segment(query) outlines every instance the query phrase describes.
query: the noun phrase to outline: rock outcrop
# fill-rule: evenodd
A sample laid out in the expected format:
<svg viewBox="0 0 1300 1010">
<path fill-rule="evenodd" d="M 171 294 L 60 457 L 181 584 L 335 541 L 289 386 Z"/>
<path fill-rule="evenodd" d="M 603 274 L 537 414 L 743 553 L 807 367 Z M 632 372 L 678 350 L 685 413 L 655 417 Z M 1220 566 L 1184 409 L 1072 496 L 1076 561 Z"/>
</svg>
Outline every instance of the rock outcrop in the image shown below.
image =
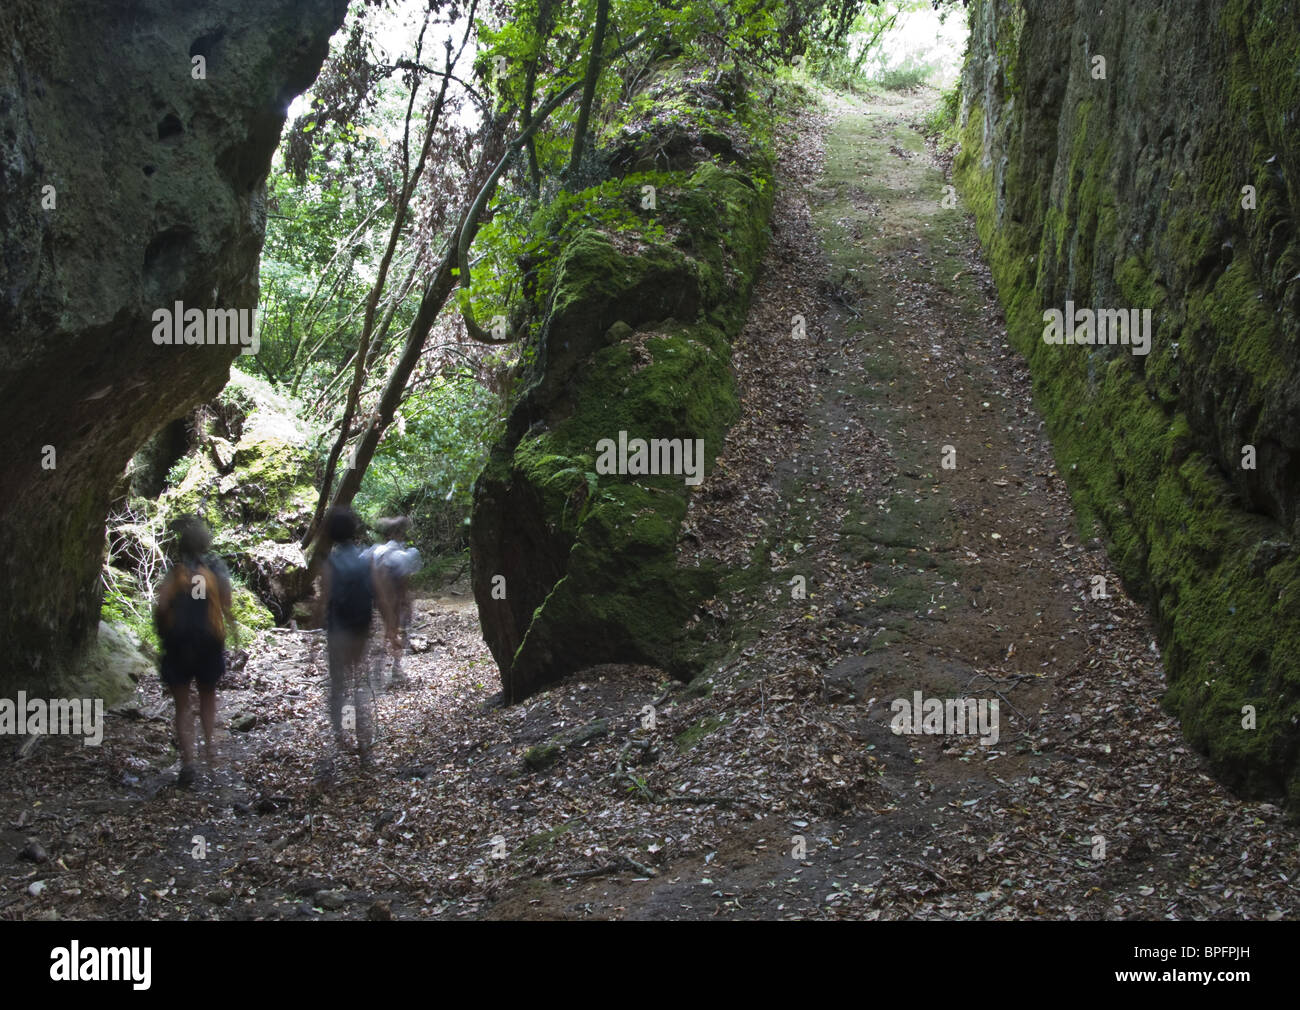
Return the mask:
<svg viewBox="0 0 1300 1010">
<path fill-rule="evenodd" d="M 1300 794 L 1300 353 L 1300 18 L 1295 4 L 1281 0 L 1067 2 L 1050 4 L 981 0 L 972 4 L 972 38 L 963 84 L 962 149 L 956 164 L 957 183 L 974 211 L 1006 312 L 1012 340 L 1028 358 L 1056 455 L 1089 535 L 1102 534 L 1125 584 L 1149 603 L 1157 626 L 1169 680 L 1167 703 L 1219 775 L 1246 795 Z M 1150 354 L 1134 354 L 1134 346 L 1045 343 L 1045 310 L 1065 310 L 1067 300 L 1087 310 L 1151 309 Z"/>
<path fill-rule="evenodd" d="M 346 13 L 346 0 L 228 0 L 200 5 L 151 0 L 81 3 L 68 0 L 8 0 L 0 10 L 0 292 L 0 453 L 7 470 L 0 484 L 0 638 L 5 644 L 0 688 L 55 686 L 93 647 L 100 611 L 99 577 L 109 496 L 132 455 L 157 429 L 220 390 L 239 345 L 155 345 L 155 311 L 162 309 L 252 309 L 257 301 L 259 256 L 265 224 L 264 181 L 291 99 L 312 82 Z"/>
<path fill-rule="evenodd" d="M 555 201 L 545 226 L 553 236 L 533 291 L 539 335 L 530 342 L 520 396 L 475 488 L 471 535 L 473 585 L 485 638 L 501 671 L 504 699 L 511 703 L 563 674 L 603 662 L 645 662 L 687 677 L 691 671 L 678 649 L 682 628 L 709 589 L 707 572 L 677 568 L 677 536 L 692 485 L 683 472 L 637 473 L 634 439 L 702 441 L 699 475 L 717 454 L 737 410 L 728 341 L 739 331 L 765 242 L 774 184 L 759 125 L 746 114 L 744 83 L 737 73 L 670 65 L 662 66 L 603 137 L 602 154 L 615 176 L 593 189 Z M 618 445 L 621 438 L 631 446 L 626 473 L 607 473 L 599 463 L 602 439 Z M 660 150 L 666 171 L 648 171 Z"/>
</svg>

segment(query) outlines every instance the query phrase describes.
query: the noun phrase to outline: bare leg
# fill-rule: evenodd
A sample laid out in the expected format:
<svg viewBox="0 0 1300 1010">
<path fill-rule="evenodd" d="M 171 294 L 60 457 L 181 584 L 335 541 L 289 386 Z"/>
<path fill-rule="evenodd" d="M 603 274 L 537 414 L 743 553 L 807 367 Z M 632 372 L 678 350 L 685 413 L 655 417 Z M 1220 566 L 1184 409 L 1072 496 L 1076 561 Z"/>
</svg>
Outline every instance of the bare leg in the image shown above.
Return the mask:
<svg viewBox="0 0 1300 1010">
<path fill-rule="evenodd" d="M 409 645 L 409 628 L 412 611 L 412 606 L 406 580 L 402 580 L 397 585 L 395 593 L 395 625 L 390 636 L 390 648 L 393 656 L 392 677 L 392 684 L 399 687 L 406 684 L 407 680 L 401 669 L 401 660 Z"/>
<path fill-rule="evenodd" d="M 190 687 L 188 683 L 182 685 L 174 685 L 170 686 L 176 708 L 175 727 L 181 751 L 182 763 L 181 782 L 186 785 L 193 775 L 194 753 L 194 728 L 190 697 Z"/>
<path fill-rule="evenodd" d="M 343 723 L 343 711 L 348 688 L 349 674 L 347 667 L 347 641 L 349 633 L 339 628 L 330 632 L 327 637 L 329 676 L 329 711 L 337 748 L 341 754 L 348 750 Z"/>
<path fill-rule="evenodd" d="M 367 636 L 359 635 L 351 666 L 352 673 L 351 680 L 354 688 L 353 695 L 356 724 L 355 728 L 358 754 L 362 768 L 369 766 L 369 753 L 373 743 L 374 719 L 371 702 L 373 691 L 370 679 L 371 673 L 368 650 L 369 641 Z"/>
<path fill-rule="evenodd" d="M 209 767 L 214 767 L 216 763 L 216 753 L 214 743 L 214 736 L 216 709 L 216 690 L 215 685 L 207 686 L 199 684 L 199 710 L 205 745 L 205 755 Z"/>
</svg>

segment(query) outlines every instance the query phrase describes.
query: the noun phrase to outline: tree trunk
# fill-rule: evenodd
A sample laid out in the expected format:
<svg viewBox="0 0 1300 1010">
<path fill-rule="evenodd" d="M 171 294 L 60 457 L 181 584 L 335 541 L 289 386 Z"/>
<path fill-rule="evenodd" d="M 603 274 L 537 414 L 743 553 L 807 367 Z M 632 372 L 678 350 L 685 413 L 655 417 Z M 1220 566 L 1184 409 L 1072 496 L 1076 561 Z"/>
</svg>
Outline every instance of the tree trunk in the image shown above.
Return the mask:
<svg viewBox="0 0 1300 1010">
<path fill-rule="evenodd" d="M 596 19 L 591 49 L 588 61 L 583 94 L 575 130 L 575 135 L 568 172 L 568 179 L 575 178 L 583 156 L 589 125 L 590 115 L 602 64 L 602 54 L 610 4 L 608 0 L 598 0 Z"/>
</svg>

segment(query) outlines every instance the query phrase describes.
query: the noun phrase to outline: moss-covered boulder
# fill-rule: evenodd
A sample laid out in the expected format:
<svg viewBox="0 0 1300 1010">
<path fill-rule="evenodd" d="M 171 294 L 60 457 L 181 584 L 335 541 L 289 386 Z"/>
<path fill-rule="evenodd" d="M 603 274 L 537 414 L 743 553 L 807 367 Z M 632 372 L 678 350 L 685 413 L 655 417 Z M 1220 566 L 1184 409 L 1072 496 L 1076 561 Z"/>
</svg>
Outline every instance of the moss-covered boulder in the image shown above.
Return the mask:
<svg viewBox="0 0 1300 1010">
<path fill-rule="evenodd" d="M 237 371 L 219 397 L 199 410 L 193 419 L 197 441 L 171 472 L 176 484 L 164 490 L 157 501 L 158 527 L 166 529 L 180 515 L 201 515 L 213 529 L 214 549 L 226 559 L 242 585 L 236 593 L 236 616 L 242 626 L 258 629 L 289 618 L 294 603 L 310 592 L 306 560 L 297 542 L 306 529 L 316 504 L 318 467 L 311 445 L 311 432 L 300 419 L 301 408 L 260 380 Z"/>
<path fill-rule="evenodd" d="M 276 622 L 275 616 L 256 594 L 243 585 L 235 584 L 232 593 L 232 613 L 241 634 L 265 630 L 274 626 Z"/>
<path fill-rule="evenodd" d="M 101 621 L 96 645 L 86 656 L 73 682 L 73 688 L 80 696 L 104 700 L 105 708 L 117 705 L 134 698 L 138 684 L 144 678 L 157 675 L 156 666 L 144 649 L 141 639 L 128 627 Z"/>
<path fill-rule="evenodd" d="M 634 456 L 636 440 L 681 440 L 692 449 L 702 440 L 699 475 L 711 464 L 737 411 L 729 341 L 739 331 L 765 244 L 773 189 L 765 137 L 737 105 L 744 88 L 725 97 L 735 112 L 715 128 L 733 133 L 728 149 L 748 152 L 743 165 L 733 158 L 715 160 L 706 145 L 693 145 L 689 159 L 649 183 L 644 175 L 624 176 L 611 187 L 626 206 L 644 208 L 642 224 L 604 224 L 600 215 L 582 214 L 557 223 L 550 282 L 536 293 L 538 326 L 506 430 L 475 487 L 471 537 L 473 584 L 484 635 L 501 671 L 505 699 L 512 702 L 566 673 L 602 662 L 647 662 L 690 677 L 690 661 L 676 650 L 685 623 L 712 583 L 708 571 L 679 569 L 675 561 L 677 538 L 690 490 L 682 455 L 667 460 L 673 473 L 639 473 L 629 456 L 626 473 L 606 472 L 610 445 L 627 444 Z M 650 78 L 650 88 L 678 79 L 673 114 L 705 120 L 724 104 L 717 83 L 733 77 L 668 65 Z M 629 168 L 641 162 L 626 150 L 633 132 L 621 131 L 619 156 Z M 642 196 L 646 185 L 655 185 L 654 208 L 645 210 Z M 655 103 L 641 103 L 645 115 L 653 115 Z M 660 134 L 646 126 L 647 144 Z"/>
<path fill-rule="evenodd" d="M 972 5 L 971 45 L 963 85 L 963 141 L 955 175 L 976 219 L 1007 314 L 1010 338 L 1030 362 L 1038 402 L 1085 529 L 1102 535 L 1127 586 L 1150 603 L 1170 677 L 1167 703 L 1221 777 L 1247 795 L 1300 794 L 1300 256 L 1300 21 L 1286 0 L 1217 0 L 1195 5 L 1157 5 L 1131 0 L 1106 5 L 985 0 Z M 1071 346 L 1044 343 L 1044 311 L 1064 309 L 1067 298 L 1080 308 L 1153 310 L 1150 354 L 1136 355 L 1123 345 Z"/>
<path fill-rule="evenodd" d="M 265 541 L 241 552 L 236 559 L 237 568 L 250 588 L 278 620 L 287 621 L 291 615 L 293 604 L 307 596 L 311 589 L 307 558 L 297 542 L 284 543 Z"/>
<path fill-rule="evenodd" d="M 240 554 L 265 541 L 290 543 L 304 534 L 316 503 L 317 464 L 311 448 L 311 432 L 299 417 L 300 409 L 261 380 L 235 371 L 221 397 L 198 415 L 206 420 L 197 436 L 199 440 L 180 465 L 188 467 L 178 484 L 162 492 L 160 504 L 165 520 L 189 513 L 203 516 L 213 530 L 214 543 L 224 554 Z"/>
</svg>

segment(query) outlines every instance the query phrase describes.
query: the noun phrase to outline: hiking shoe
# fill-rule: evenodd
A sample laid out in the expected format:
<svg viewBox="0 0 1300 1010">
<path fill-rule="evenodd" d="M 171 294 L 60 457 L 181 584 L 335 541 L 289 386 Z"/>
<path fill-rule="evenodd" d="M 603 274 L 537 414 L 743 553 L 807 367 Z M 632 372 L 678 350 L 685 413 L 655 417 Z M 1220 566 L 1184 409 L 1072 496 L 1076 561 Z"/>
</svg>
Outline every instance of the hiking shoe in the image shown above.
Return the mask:
<svg viewBox="0 0 1300 1010">
<path fill-rule="evenodd" d="M 194 764 L 182 765 L 177 780 L 177 785 L 182 788 L 188 788 L 192 786 L 195 780 L 196 770 Z"/>
</svg>

